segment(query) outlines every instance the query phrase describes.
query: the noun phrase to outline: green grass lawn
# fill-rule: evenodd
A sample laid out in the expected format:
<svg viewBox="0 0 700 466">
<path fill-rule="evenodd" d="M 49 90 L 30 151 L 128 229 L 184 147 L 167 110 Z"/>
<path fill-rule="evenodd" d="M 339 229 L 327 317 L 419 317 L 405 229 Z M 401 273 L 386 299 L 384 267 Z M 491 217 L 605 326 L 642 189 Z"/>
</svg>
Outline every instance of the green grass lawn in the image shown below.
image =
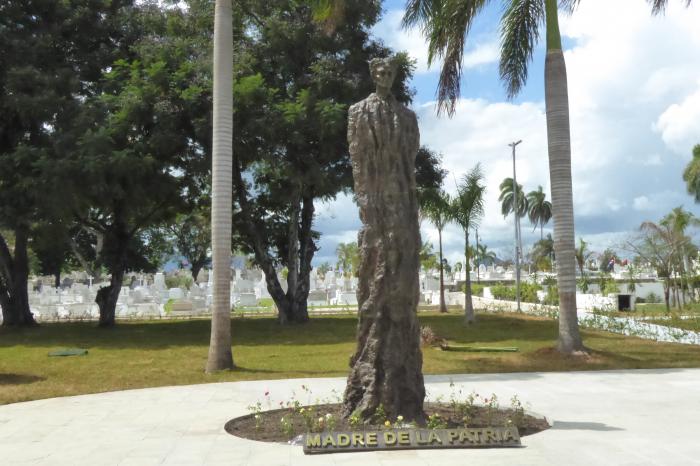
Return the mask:
<svg viewBox="0 0 700 466">
<path fill-rule="evenodd" d="M 670 319 L 662 319 L 647 321 L 650 323 L 666 326 L 687 330 L 698 332 L 700 332 L 700 316 L 698 316 L 686 319 L 681 319 L 675 316 Z"/>
<path fill-rule="evenodd" d="M 51 397 L 145 387 L 243 380 L 306 377 L 345 376 L 354 346 L 356 317 L 344 316 L 313 317 L 307 325 L 280 327 L 274 318 L 238 318 L 233 320 L 234 356 L 238 369 L 210 376 L 203 373 L 209 339 L 209 322 L 205 320 L 121 322 L 113 329 L 97 329 L 93 323 L 45 324 L 35 328 L 21 330 L 0 328 L 0 404 Z M 593 351 L 586 360 L 562 357 L 552 349 L 557 335 L 556 321 L 513 314 L 479 314 L 479 323 L 464 328 L 460 314 L 453 312 L 446 315 L 427 312 L 420 314 L 421 324 L 430 326 L 436 334 L 457 345 L 494 346 L 518 346 L 519 353 L 466 353 L 424 348 L 424 373 L 430 374 L 583 370 L 641 368 L 700 367 L 700 346 L 660 343 L 603 332 L 583 331 L 585 343 Z M 51 350 L 76 347 L 89 349 L 89 355 L 63 358 L 47 357 Z"/>
<path fill-rule="evenodd" d="M 644 313 L 648 315 L 668 315 L 665 304 L 661 303 L 653 303 L 648 304 L 644 303 L 636 304 L 636 313 Z M 691 315 L 700 316 L 700 303 L 688 303 L 680 310 L 672 306 L 670 314 Z"/>
</svg>

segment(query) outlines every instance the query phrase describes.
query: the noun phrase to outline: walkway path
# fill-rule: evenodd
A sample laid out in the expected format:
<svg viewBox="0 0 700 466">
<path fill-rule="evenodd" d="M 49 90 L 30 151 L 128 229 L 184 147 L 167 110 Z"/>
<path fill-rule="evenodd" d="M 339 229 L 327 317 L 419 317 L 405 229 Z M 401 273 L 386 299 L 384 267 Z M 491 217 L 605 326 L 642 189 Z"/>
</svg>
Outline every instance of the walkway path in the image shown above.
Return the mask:
<svg viewBox="0 0 700 466">
<path fill-rule="evenodd" d="M 523 439 L 523 449 L 457 450 L 350 453 L 315 456 L 304 456 L 300 447 L 249 441 L 228 435 L 222 427 L 227 420 L 248 413 L 245 407 L 259 400 L 265 402 L 264 391 L 269 390 L 273 405 L 290 397 L 293 390 L 301 397 L 301 384 L 312 387 L 314 397 L 325 398 L 343 389 L 344 379 L 305 379 L 227 383 L 146 389 L 43 400 L 0 406 L 0 463 L 4 465 L 114 465 L 186 465 L 267 466 L 290 465 L 434 466 L 453 465 L 586 465 L 700 465 L 700 369 L 680 370 L 606 371 L 599 372 L 486 374 L 451 376 L 452 380 L 467 392 L 473 389 L 484 396 L 495 392 L 504 406 L 514 394 L 553 423 L 553 429 Z M 430 398 L 450 393 L 449 376 L 433 376 L 426 379 Z"/>
</svg>

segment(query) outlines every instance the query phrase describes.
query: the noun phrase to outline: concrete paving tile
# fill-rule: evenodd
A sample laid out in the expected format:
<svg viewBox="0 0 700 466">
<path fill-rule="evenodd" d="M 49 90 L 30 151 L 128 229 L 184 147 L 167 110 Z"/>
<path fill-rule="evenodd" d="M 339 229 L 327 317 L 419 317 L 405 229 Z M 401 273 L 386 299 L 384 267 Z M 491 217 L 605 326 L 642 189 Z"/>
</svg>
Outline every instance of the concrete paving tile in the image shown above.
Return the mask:
<svg viewBox="0 0 700 466">
<path fill-rule="evenodd" d="M 514 393 L 534 411 L 558 422 L 553 429 L 523 439 L 524 448 L 516 450 L 428 450 L 405 452 L 379 452 L 305 456 L 300 448 L 249 441 L 230 436 L 222 430 L 227 420 L 247 413 L 246 406 L 264 400 L 263 391 L 270 390 L 273 405 L 290 398 L 293 392 L 304 402 L 301 384 L 313 387 L 312 399 L 333 397 L 333 391 L 342 392 L 345 382 L 343 378 L 257 381 L 134 390 L 29 402 L 0 406 L 0 456 L 2 465 L 43 464 L 54 466 L 88 464 L 92 466 L 129 464 L 195 464 L 239 466 L 269 466 L 282 465 L 325 466 L 357 464 L 363 466 L 411 465 L 438 466 L 457 464 L 586 466 L 627 464 L 700 465 L 700 444 L 697 440 L 697 408 L 700 404 L 700 370 L 696 369 L 663 370 L 428 376 L 426 382 L 430 397 L 449 396 L 451 380 L 467 394 L 473 390 L 481 394 L 496 393 L 504 405 Z"/>
</svg>

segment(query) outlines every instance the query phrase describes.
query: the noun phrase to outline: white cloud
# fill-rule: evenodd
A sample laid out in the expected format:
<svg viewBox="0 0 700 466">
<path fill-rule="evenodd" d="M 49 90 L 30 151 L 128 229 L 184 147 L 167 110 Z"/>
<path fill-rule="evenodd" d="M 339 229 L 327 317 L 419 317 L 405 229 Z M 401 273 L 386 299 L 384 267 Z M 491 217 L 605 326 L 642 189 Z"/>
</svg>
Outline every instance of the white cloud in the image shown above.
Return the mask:
<svg viewBox="0 0 700 466">
<path fill-rule="evenodd" d="M 572 145 L 572 167 L 577 235 L 594 242 L 593 248 L 599 250 L 611 245 L 646 220 L 658 220 L 672 208 L 682 204 L 693 210 L 691 198 L 686 194 L 681 175 L 693 145 L 700 142 L 700 4 L 685 8 L 683 2 L 670 2 L 666 15 L 651 17 L 649 3 L 637 0 L 592 0 L 583 2 L 571 17 L 561 18 L 562 33 L 575 43 L 564 52 L 567 65 Z M 454 181 L 478 162 L 482 162 L 488 187 L 485 217 L 479 235 L 503 257 L 512 256 L 512 218 L 502 219 L 498 202 L 498 186 L 504 177 L 512 176 L 509 142 L 522 138 L 523 142 L 517 149 L 518 179 L 528 191 L 542 185 L 549 196 L 549 180 L 544 103 L 542 99 L 518 104 L 477 99 L 460 99 L 454 119 L 436 118 L 433 103 L 415 108 L 419 118 L 422 142 L 444 154 L 444 167 L 451 172 L 445 181 L 447 190 L 454 192 Z M 424 40 L 417 32 L 406 33 L 397 29 L 402 12 L 391 11 L 376 30 L 391 47 L 407 50 L 421 61 L 427 56 Z M 450 225 L 445 233 L 445 252 L 452 262 L 461 255 L 463 246 L 462 232 Z M 480 52 L 473 51 L 469 63 L 478 63 L 477 53 L 484 53 L 483 64 L 497 60 L 497 49 L 492 45 L 482 45 Z M 530 244 L 540 236 L 524 220 L 522 227 L 525 244 Z M 438 235 L 424 222 L 423 235 L 432 240 Z M 496 33 L 484 38 L 482 44 L 497 44 Z M 478 78 L 498 80 L 498 75 L 485 75 Z M 533 68 L 530 75 L 544 72 Z"/>
<path fill-rule="evenodd" d="M 634 209 L 639 211 L 643 211 L 650 210 L 651 206 L 651 204 L 648 197 L 646 196 L 640 196 L 635 198 L 634 197 L 633 205 Z"/>
<path fill-rule="evenodd" d="M 679 103 L 675 103 L 669 106 L 659 117 L 654 127 L 660 133 L 663 140 L 669 148 L 680 154 L 690 156 L 690 150 L 695 144 L 700 143 L 700 85 L 696 92 L 688 96 Z"/>
</svg>

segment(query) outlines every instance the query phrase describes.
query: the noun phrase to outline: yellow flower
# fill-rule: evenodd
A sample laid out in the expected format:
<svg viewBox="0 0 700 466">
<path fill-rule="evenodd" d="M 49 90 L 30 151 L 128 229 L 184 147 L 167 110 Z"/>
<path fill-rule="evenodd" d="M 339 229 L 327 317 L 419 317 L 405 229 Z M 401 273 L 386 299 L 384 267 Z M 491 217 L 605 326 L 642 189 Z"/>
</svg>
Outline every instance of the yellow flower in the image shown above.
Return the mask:
<svg viewBox="0 0 700 466">
<path fill-rule="evenodd" d="M 390 421 L 388 420 L 386 420 L 384 424 L 386 427 L 390 427 L 391 425 Z"/>
<path fill-rule="evenodd" d="M 400 414 L 397 418 L 397 421 L 400 422 L 404 420 L 403 416 L 401 415 Z"/>
</svg>

